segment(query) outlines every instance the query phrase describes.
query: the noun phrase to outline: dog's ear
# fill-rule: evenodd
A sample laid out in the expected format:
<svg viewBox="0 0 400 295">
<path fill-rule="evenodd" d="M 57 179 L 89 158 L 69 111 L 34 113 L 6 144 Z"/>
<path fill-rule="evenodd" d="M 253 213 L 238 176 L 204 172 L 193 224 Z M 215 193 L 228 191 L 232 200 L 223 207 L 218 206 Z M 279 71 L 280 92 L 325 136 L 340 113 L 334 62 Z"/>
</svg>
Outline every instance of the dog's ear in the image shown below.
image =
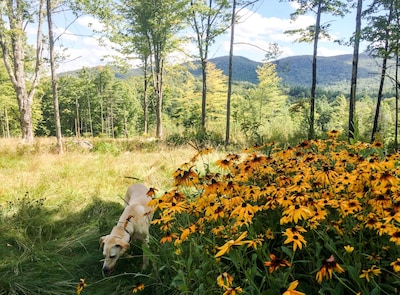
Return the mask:
<svg viewBox="0 0 400 295">
<path fill-rule="evenodd" d="M 101 237 L 99 241 L 100 245 L 101 250 L 102 249 L 104 244 L 104 239 L 105 241 L 106 236 L 102 236 L 104 237 Z"/>
<path fill-rule="evenodd" d="M 117 246 L 121 247 L 125 252 L 128 248 L 129 250 L 130 245 L 129 243 L 123 240 L 119 239 L 117 243 Z"/>
</svg>

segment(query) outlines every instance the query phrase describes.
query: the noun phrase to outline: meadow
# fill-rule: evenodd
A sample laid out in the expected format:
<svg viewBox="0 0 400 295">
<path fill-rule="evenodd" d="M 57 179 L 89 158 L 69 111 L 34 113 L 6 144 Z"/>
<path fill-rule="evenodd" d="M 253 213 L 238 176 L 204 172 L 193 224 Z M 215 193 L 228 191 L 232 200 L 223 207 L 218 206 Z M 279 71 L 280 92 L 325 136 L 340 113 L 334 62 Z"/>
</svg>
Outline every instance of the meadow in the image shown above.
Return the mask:
<svg viewBox="0 0 400 295">
<path fill-rule="evenodd" d="M 154 142 L 129 142 L 97 141 L 91 151 L 71 144 L 63 156 L 55 155 L 50 145 L 39 143 L 29 148 L 11 142 L 1 141 L 0 176 L 5 184 L 0 187 L 0 231 L 0 294 L 282 294 L 287 295 L 320 294 L 398 294 L 400 286 L 400 226 L 399 154 L 389 154 L 381 143 L 368 144 L 359 142 L 351 145 L 339 140 L 337 132 L 330 132 L 325 140 L 304 141 L 294 146 L 283 148 L 274 143 L 228 153 L 209 149 L 198 149 L 191 146 L 170 147 Z M 135 182 L 134 177 L 156 189 L 152 204 L 156 209 L 151 232 L 150 249 L 145 249 L 151 260 L 151 268 L 140 272 L 141 250 L 134 245 L 109 278 L 101 274 L 101 254 L 98 243 L 99 237 L 109 232 L 122 210 L 122 198 L 129 183 Z"/>
<path fill-rule="evenodd" d="M 170 188 L 173 184 L 173 171 L 193 155 L 196 151 L 191 147 L 169 148 L 152 142 L 135 140 L 119 142 L 102 140 L 96 143 L 91 151 L 72 142 L 66 142 L 66 153 L 61 156 L 53 152 L 55 140 L 40 139 L 31 147 L 21 145 L 18 139 L 11 140 L 1 139 L 0 144 L 0 221 L 0 294 L 76 294 L 77 284 L 83 277 L 89 285 L 81 294 L 129 294 L 135 282 L 141 259 L 133 257 L 140 255 L 140 250 L 132 246 L 131 259 L 127 258 L 121 262 L 116 277 L 104 278 L 101 271 L 102 257 L 99 247 L 99 238 L 111 230 L 123 209 L 123 197 L 128 186 L 135 182 L 143 182 L 162 191 Z"/>
</svg>

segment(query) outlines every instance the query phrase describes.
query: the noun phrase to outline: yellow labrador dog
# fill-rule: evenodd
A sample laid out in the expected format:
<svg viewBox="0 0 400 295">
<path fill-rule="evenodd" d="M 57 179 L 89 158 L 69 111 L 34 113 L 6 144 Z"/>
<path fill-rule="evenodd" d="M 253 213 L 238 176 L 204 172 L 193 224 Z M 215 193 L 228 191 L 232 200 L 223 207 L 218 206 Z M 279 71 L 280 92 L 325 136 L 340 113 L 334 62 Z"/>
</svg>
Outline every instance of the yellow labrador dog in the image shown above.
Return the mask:
<svg viewBox="0 0 400 295">
<path fill-rule="evenodd" d="M 125 196 L 125 208 L 116 226 L 114 226 L 110 234 L 100 238 L 100 244 L 103 250 L 104 259 L 103 270 L 106 275 L 110 274 L 114 269 L 117 261 L 125 252 L 129 248 L 131 239 L 142 241 L 142 245 L 148 246 L 149 238 L 149 228 L 153 215 L 153 208 L 149 207 L 148 204 L 151 199 L 147 194 L 149 190 L 144 184 L 133 184 L 128 189 Z M 148 263 L 148 259 L 144 253 L 143 255 L 143 269 L 147 267 Z"/>
</svg>

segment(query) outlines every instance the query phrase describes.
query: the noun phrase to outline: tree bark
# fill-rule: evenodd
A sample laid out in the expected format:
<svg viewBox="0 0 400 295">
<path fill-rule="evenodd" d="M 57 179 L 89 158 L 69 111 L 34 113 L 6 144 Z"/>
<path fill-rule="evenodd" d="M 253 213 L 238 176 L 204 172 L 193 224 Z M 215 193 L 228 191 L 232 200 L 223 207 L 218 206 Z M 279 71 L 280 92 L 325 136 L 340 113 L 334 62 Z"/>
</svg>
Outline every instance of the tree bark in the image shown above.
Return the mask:
<svg viewBox="0 0 400 295">
<path fill-rule="evenodd" d="M 383 95 L 383 91 L 384 83 L 386 75 L 387 65 L 388 54 L 389 44 L 390 27 L 389 24 L 391 23 L 393 15 L 393 4 L 390 5 L 389 13 L 387 21 L 387 25 L 385 31 L 385 37 L 386 35 L 384 49 L 385 54 L 383 58 L 382 63 L 380 82 L 377 99 L 373 128 L 371 136 L 371 143 L 375 141 L 376 137 L 376 133 L 378 132 L 379 119 L 380 111 L 380 107 Z"/>
<path fill-rule="evenodd" d="M 233 0 L 232 9 L 231 30 L 230 44 L 229 63 L 228 85 L 227 102 L 226 124 L 226 126 L 225 147 L 229 146 L 230 136 L 230 113 L 231 99 L 232 87 L 233 65 L 233 52 L 234 34 L 234 30 L 236 18 L 236 0 Z"/>
<path fill-rule="evenodd" d="M 50 60 L 51 76 L 53 101 L 54 115 L 56 131 L 57 145 L 58 150 L 59 154 L 63 154 L 63 148 L 62 137 L 60 117 L 59 108 L 58 92 L 57 85 L 57 76 L 55 67 L 54 46 L 54 34 L 53 30 L 52 13 L 51 0 L 46 0 L 47 11 L 47 15 L 49 34 L 49 42 Z"/>
<path fill-rule="evenodd" d="M 144 65 L 143 71 L 144 75 L 144 82 L 143 101 L 143 131 L 146 135 L 148 132 L 148 57 L 146 56 L 143 57 Z"/>
<path fill-rule="evenodd" d="M 355 138 L 355 123 L 354 118 L 355 114 L 357 79 L 358 67 L 359 53 L 359 49 L 361 29 L 361 20 L 362 4 L 362 0 L 358 0 L 356 18 L 356 28 L 354 38 L 354 47 L 353 54 L 352 71 L 351 84 L 349 104 L 349 114 L 348 133 L 348 137 L 349 141 Z"/>
<path fill-rule="evenodd" d="M 310 110 L 310 117 L 309 128 L 308 139 L 310 140 L 315 138 L 315 131 L 314 127 L 315 115 L 315 101 L 317 78 L 317 54 L 318 44 L 320 29 L 321 14 L 322 0 L 319 0 L 318 5 L 317 15 L 315 27 L 314 44 L 312 62 L 312 83 L 311 87 Z"/>
</svg>

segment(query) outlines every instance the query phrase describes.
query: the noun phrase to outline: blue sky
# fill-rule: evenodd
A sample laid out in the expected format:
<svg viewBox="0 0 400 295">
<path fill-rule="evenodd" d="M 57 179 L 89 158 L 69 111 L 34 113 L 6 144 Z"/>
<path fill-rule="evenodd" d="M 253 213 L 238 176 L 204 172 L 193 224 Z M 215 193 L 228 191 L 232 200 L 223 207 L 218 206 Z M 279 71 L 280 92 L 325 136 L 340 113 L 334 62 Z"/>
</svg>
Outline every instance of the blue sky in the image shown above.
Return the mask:
<svg viewBox="0 0 400 295">
<path fill-rule="evenodd" d="M 264 60 L 265 52 L 259 48 L 268 48 L 269 43 L 277 43 L 282 53 L 281 57 L 312 54 L 312 44 L 294 42 L 295 37 L 284 34 L 285 30 L 307 27 L 315 23 L 315 15 L 311 14 L 299 17 L 295 22 L 290 19 L 290 14 L 296 10 L 294 2 L 280 2 L 276 0 L 265 0 L 257 3 L 250 9 L 244 9 L 240 10 L 241 19 L 235 28 L 235 40 L 234 55 L 243 56 L 256 61 Z M 105 43 L 106 46 L 100 46 L 95 35 L 90 28 L 101 30 L 101 23 L 89 16 L 82 16 L 71 24 L 72 19 L 67 16 L 57 16 L 56 29 L 57 34 L 63 33 L 57 42 L 57 47 L 61 50 L 65 49 L 63 54 L 68 55 L 67 61 L 59 64 L 58 72 L 80 69 L 84 66 L 92 67 L 105 64 L 110 60 L 106 56 L 113 53 L 110 44 Z M 329 15 L 322 15 L 322 23 L 330 22 L 331 26 L 330 33 L 333 39 L 348 39 L 352 34 L 355 28 L 355 10 L 343 19 Z M 318 56 L 331 56 L 352 53 L 352 47 L 341 46 L 330 40 L 319 40 Z M 210 58 L 229 54 L 229 31 L 226 35 L 219 37 L 210 52 Z M 192 44 L 186 44 L 185 49 L 191 53 L 195 53 L 197 48 Z M 174 58 L 183 59 L 182 55 L 177 54 Z M 370 1 L 364 1 L 365 8 Z M 366 49 L 362 45 L 360 49 Z"/>
</svg>

